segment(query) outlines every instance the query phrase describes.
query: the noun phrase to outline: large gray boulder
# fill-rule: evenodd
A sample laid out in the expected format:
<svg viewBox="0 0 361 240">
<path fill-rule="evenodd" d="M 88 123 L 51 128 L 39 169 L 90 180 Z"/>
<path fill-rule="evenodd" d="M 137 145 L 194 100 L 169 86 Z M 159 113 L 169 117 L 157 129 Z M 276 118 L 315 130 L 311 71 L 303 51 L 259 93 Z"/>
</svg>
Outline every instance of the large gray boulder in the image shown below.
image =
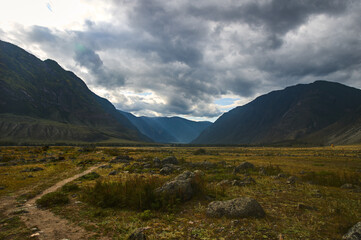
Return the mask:
<svg viewBox="0 0 361 240">
<path fill-rule="evenodd" d="M 256 200 L 249 197 L 242 197 L 226 201 L 214 201 L 209 204 L 206 213 L 207 217 L 214 217 L 219 218 L 224 216 L 230 218 L 240 218 L 255 217 L 259 218 L 265 216 L 265 213 L 263 209 L 260 205 Z"/>
<path fill-rule="evenodd" d="M 192 184 L 192 182 L 195 176 L 195 173 L 189 171 L 185 171 L 172 180 L 167 182 L 161 187 L 156 189 L 154 193 L 161 194 L 162 194 L 166 196 L 176 196 L 180 198 L 184 201 L 190 200 L 193 196 L 194 194 L 194 190 Z"/>
<path fill-rule="evenodd" d="M 353 226 L 343 237 L 342 239 L 347 240 L 361 240 L 361 222 L 359 222 Z"/>
</svg>

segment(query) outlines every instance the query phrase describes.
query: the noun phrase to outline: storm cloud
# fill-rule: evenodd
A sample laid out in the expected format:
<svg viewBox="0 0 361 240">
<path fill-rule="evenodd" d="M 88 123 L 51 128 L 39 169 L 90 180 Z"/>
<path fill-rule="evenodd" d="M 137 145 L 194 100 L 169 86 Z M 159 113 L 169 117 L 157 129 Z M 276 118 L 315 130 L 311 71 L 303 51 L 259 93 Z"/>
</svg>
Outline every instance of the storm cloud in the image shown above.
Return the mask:
<svg viewBox="0 0 361 240">
<path fill-rule="evenodd" d="M 101 1 L 84 1 L 84 5 L 92 5 L 103 12 L 104 18 L 87 13 L 74 28 L 71 24 L 56 27 L 45 24 L 23 25 L 16 23 L 13 28 L 6 28 L 0 24 L 1 39 L 11 41 L 28 50 L 56 60 L 63 66 L 79 75 L 96 93 L 108 98 L 119 108 L 140 115 L 164 116 L 177 115 L 193 118 L 211 119 L 220 115 L 225 108 L 216 104 L 217 100 L 224 98 L 241 99 L 251 99 L 259 95 L 294 84 L 312 82 L 319 79 L 341 82 L 356 87 L 361 88 L 361 5 L 360 1 L 344 0 L 295 0 L 193 1 L 136 0 L 132 1 L 116 0 L 105 3 Z M 58 12 L 55 3 L 50 14 Z"/>
</svg>

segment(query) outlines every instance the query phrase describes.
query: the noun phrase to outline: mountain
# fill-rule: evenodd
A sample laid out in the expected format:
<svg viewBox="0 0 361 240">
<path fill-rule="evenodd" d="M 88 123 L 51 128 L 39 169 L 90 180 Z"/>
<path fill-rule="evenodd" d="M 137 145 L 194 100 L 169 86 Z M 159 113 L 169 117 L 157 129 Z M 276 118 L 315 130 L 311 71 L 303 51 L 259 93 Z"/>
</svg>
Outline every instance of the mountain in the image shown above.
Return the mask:
<svg viewBox="0 0 361 240">
<path fill-rule="evenodd" d="M 149 139 L 138 131 L 136 127 L 125 117 L 117 111 L 113 105 L 107 100 L 98 96 L 89 90 L 85 83 L 72 72 L 66 71 L 53 60 L 42 61 L 24 50 L 10 43 L 0 41 L 0 141 L 27 142 L 39 141 L 44 142 L 75 141 L 83 141 L 87 142 L 112 140 L 141 141 L 148 141 Z"/>
<path fill-rule="evenodd" d="M 198 144 L 268 144 L 284 142 L 293 142 L 317 144 L 346 144 L 361 143 L 361 90 L 343 85 L 338 83 L 323 81 L 317 81 L 310 84 L 301 84 L 285 88 L 284 90 L 274 91 L 259 97 L 247 104 L 236 108 L 224 114 L 212 125 L 204 131 L 192 142 Z"/>
<path fill-rule="evenodd" d="M 137 117 L 132 114 L 127 112 L 119 111 L 131 121 L 138 129 L 141 133 L 145 135 L 151 139 L 155 142 L 164 143 L 188 143 L 195 139 L 205 128 L 209 127 L 213 123 L 205 121 L 197 122 L 178 117 Z"/>
</svg>

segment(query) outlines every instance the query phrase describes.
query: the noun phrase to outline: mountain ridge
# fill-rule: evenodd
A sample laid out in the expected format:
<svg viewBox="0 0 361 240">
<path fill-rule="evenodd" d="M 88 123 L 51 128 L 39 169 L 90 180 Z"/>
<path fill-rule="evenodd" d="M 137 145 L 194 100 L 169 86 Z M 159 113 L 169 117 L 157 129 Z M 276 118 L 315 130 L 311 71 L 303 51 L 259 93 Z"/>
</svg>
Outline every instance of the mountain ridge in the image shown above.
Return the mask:
<svg viewBox="0 0 361 240">
<path fill-rule="evenodd" d="M 313 134 L 334 124 L 339 121 L 347 122 L 342 120 L 347 116 L 359 119 L 361 115 L 353 113 L 361 106 L 361 90 L 343 85 L 339 83 L 330 82 L 322 80 L 318 80 L 310 84 L 300 84 L 288 87 L 282 90 L 277 90 L 258 97 L 254 100 L 242 106 L 237 107 L 224 114 L 216 120 L 214 124 L 201 133 L 199 137 L 192 142 L 196 144 L 268 144 L 286 141 L 304 141 L 316 144 L 328 144 L 333 139 L 325 133 L 319 134 L 317 139 L 313 139 L 307 136 Z M 361 142 L 358 138 L 351 141 L 338 139 L 335 143 L 342 142 L 356 143 Z M 349 126 L 343 126 L 345 129 Z"/>
<path fill-rule="evenodd" d="M 107 100 L 98 96 L 89 89 L 83 81 L 72 72 L 64 70 L 56 61 L 49 59 L 43 61 L 13 44 L 0 41 L 0 130 L 1 140 L 7 139 L 15 141 L 20 140 L 53 142 L 54 141 L 100 141 L 110 139 L 114 139 L 134 141 L 151 141 L 147 137 L 140 133 L 134 125 L 126 118 L 117 112 L 114 106 Z M 27 118 L 30 122 L 23 122 Z M 34 134 L 36 132 L 44 134 Z"/>
<path fill-rule="evenodd" d="M 198 122 L 175 116 L 176 117 L 149 117 L 143 116 L 137 117 L 130 113 L 119 110 L 122 114 L 128 118 L 138 129 L 142 133 L 151 139 L 156 142 L 163 143 L 189 143 L 197 137 L 200 133 L 202 131 L 211 124 L 211 122 L 205 121 L 200 121 Z"/>
</svg>

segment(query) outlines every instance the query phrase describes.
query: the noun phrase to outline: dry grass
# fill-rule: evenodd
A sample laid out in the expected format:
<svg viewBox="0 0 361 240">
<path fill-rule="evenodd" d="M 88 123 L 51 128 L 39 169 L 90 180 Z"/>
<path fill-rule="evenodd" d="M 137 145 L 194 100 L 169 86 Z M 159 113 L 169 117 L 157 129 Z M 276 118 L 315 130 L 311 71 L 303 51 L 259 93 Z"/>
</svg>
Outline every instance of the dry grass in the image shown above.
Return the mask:
<svg viewBox="0 0 361 240">
<path fill-rule="evenodd" d="M 361 158 L 361 146 L 338 146 L 318 148 L 251 148 L 235 147 L 223 148 L 213 147 L 203 148 L 202 154 L 194 154 L 200 148 L 144 147 L 103 148 L 99 147 L 90 151 L 78 151 L 80 148 L 66 147 L 50 147 L 45 154 L 62 155 L 66 159 L 53 165 L 50 163 L 24 164 L 13 166 L 0 167 L 0 176 L 1 184 L 9 184 L 0 194 L 10 194 L 22 189 L 32 188 L 37 185 L 43 184 L 46 179 L 54 175 L 60 178 L 80 170 L 75 166 L 88 166 L 100 162 L 106 163 L 116 155 L 128 155 L 136 159 L 130 163 L 135 163 L 139 166 L 155 157 L 162 158 L 173 155 L 186 162 L 181 165 L 183 171 L 188 167 L 187 162 L 200 162 L 207 161 L 217 163 L 217 169 L 201 169 L 205 172 L 206 186 L 215 187 L 218 182 L 224 179 L 243 179 L 243 174 L 232 175 L 232 167 L 244 161 L 249 161 L 258 168 L 248 173 L 256 180 L 256 184 L 245 187 L 226 185 L 216 198 L 227 199 L 242 196 L 249 196 L 258 200 L 266 212 L 266 217 L 262 219 L 214 219 L 205 217 L 205 209 L 210 201 L 203 198 L 195 198 L 187 202 L 178 204 L 176 209 L 164 212 L 155 209 L 145 212 L 132 207 L 112 208 L 101 208 L 95 204 L 77 203 L 81 195 L 78 191 L 74 199 L 72 191 L 64 191 L 70 198 L 70 204 L 60 207 L 53 207 L 52 211 L 75 222 L 89 230 L 110 236 L 116 239 L 125 239 L 137 227 L 147 227 L 146 233 L 149 239 L 278 239 L 280 234 L 286 239 L 340 239 L 346 230 L 361 219 L 361 193 L 339 188 L 344 183 L 360 184 Z M 145 181 L 157 177 L 161 179 L 160 183 L 176 175 L 165 177 L 158 174 L 160 169 L 136 167 L 141 172 L 132 174 L 123 172 L 132 167 L 119 163 L 113 165 L 112 169 L 100 169 L 96 171 L 102 176 L 98 180 L 104 182 L 120 182 L 131 176 Z M 5 157 L 10 161 L 22 155 L 24 159 L 29 159 L 31 154 L 40 159 L 44 154 L 44 149 L 28 148 L 1 148 L 0 154 L 8 156 L 16 156 L 15 158 Z M 24 179 L 21 168 L 40 166 L 45 171 L 34 172 L 35 178 Z M 276 179 L 268 175 L 275 175 L 280 172 L 298 177 L 299 181 L 294 185 L 286 184 L 286 178 Z M 82 189 L 90 189 L 95 185 L 97 180 L 84 181 L 79 179 L 74 182 Z M 311 207 L 312 210 L 298 209 L 299 202 Z M 111 170 L 118 170 L 120 174 L 113 176 L 107 176 Z M 258 169 L 262 167 L 267 171 L 265 175 L 259 174 Z M 138 159 L 145 159 L 145 161 L 135 161 Z"/>
</svg>

